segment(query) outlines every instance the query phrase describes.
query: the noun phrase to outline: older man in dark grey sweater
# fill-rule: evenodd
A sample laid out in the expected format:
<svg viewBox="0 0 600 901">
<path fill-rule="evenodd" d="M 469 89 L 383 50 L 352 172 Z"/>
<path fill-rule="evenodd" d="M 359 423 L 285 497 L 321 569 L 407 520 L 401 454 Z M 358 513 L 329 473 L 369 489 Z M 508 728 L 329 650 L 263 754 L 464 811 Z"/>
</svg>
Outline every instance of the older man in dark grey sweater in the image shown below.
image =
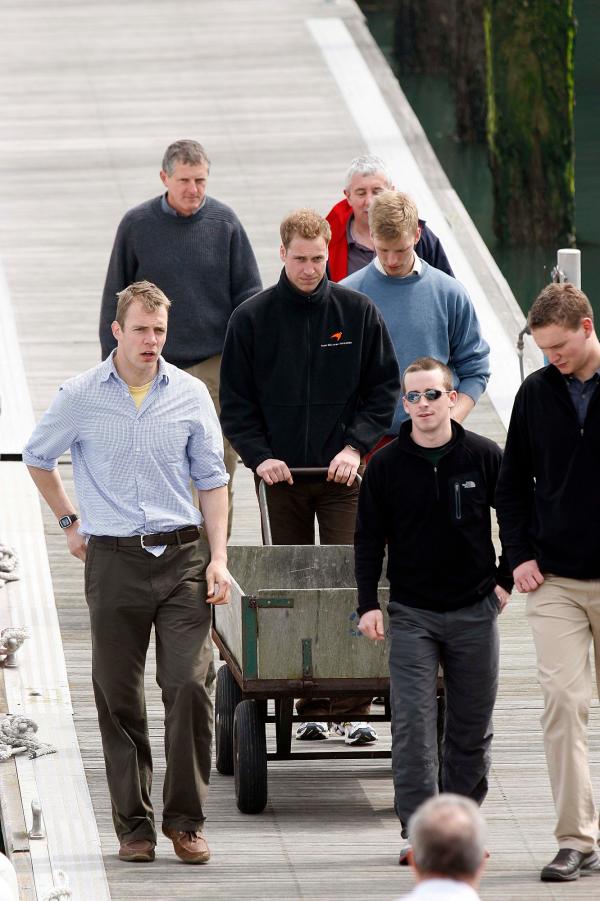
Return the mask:
<svg viewBox="0 0 600 901">
<path fill-rule="evenodd" d="M 160 177 L 167 190 L 165 194 L 143 203 L 127 212 L 118 227 L 107 272 L 100 315 L 100 339 L 103 359 L 116 347 L 111 325 L 115 317 L 117 293 L 133 282 L 147 280 L 157 285 L 172 302 L 168 338 L 162 353 L 166 360 L 204 381 L 219 413 L 219 389 L 221 354 L 229 317 L 237 306 L 262 288 L 257 263 L 246 232 L 233 210 L 206 194 L 210 161 L 202 145 L 192 140 L 179 140 L 168 147 L 163 158 Z M 225 463 L 229 476 L 229 530 L 232 516 L 232 483 L 238 456 L 225 440 Z"/>
</svg>

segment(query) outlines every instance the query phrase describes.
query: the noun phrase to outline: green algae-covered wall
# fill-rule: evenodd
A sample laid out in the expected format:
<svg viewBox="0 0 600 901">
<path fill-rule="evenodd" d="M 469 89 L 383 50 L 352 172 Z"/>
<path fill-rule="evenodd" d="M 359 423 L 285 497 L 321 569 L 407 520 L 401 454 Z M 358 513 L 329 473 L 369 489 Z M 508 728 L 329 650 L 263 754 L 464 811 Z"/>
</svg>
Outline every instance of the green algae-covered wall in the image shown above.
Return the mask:
<svg viewBox="0 0 600 901">
<path fill-rule="evenodd" d="M 574 147 L 573 124 L 574 94 L 574 48 L 575 26 L 572 0 L 485 0 L 484 27 L 487 63 L 487 130 L 495 200 L 494 225 L 498 238 L 507 243 L 550 243 L 559 238 L 574 241 Z"/>
</svg>

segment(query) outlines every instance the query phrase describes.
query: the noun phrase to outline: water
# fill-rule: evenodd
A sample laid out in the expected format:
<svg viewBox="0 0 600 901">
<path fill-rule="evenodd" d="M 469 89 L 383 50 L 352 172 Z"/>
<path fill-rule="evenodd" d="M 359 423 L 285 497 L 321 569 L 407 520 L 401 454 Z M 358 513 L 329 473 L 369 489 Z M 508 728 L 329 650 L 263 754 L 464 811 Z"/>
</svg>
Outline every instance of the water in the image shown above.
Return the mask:
<svg viewBox="0 0 600 901">
<path fill-rule="evenodd" d="M 527 311 L 539 291 L 550 279 L 550 272 L 556 261 L 556 247 L 503 247 L 496 241 L 492 227 L 492 186 L 485 145 L 462 145 L 455 136 L 454 100 L 451 87 L 445 76 L 401 76 L 401 86 L 416 113 L 441 164 L 504 275 L 523 310 Z M 597 48 L 600 44 L 600 3 L 596 0 L 575 0 L 575 11 L 579 25 L 576 41 L 575 64 L 576 214 L 577 246 L 582 252 L 582 288 L 589 296 L 596 313 L 600 317 L 600 84 Z M 389 3 L 370 0 L 361 4 L 371 31 L 393 69 L 393 14 Z"/>
</svg>

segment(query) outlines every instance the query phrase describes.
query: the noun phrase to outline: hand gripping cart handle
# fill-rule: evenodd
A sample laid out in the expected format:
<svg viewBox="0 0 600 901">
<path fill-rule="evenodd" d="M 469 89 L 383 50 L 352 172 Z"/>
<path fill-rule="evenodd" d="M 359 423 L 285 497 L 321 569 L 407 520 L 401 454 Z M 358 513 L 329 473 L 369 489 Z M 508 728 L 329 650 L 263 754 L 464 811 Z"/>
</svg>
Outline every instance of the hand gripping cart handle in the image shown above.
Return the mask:
<svg viewBox="0 0 600 901">
<path fill-rule="evenodd" d="M 266 483 L 262 478 L 259 484 L 258 495 L 259 504 L 264 540 L 264 544 L 269 546 L 273 545 L 266 493 Z M 317 475 L 326 475 L 328 472 L 328 467 L 297 467 L 289 469 L 292 475 L 306 475 L 310 476 Z M 360 486 L 363 478 L 357 473 L 355 477 L 356 482 Z"/>
</svg>

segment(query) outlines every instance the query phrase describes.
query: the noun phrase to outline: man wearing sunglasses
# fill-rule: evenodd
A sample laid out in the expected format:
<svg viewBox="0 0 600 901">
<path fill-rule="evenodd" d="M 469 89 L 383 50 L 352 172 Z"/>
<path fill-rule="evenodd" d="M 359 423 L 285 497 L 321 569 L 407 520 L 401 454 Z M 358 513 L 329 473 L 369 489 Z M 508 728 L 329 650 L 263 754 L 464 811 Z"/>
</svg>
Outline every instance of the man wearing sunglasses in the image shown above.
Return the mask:
<svg viewBox="0 0 600 901">
<path fill-rule="evenodd" d="M 438 667 L 443 666 L 446 697 L 446 715 L 442 767 L 443 790 L 470 797 L 480 805 L 487 794 L 493 711 L 497 691 L 499 650 L 497 617 L 507 604 L 513 581 L 502 555 L 498 563 L 491 535 L 491 515 L 502 454 L 496 443 L 465 429 L 451 417 L 457 401 L 451 369 L 432 357 L 421 357 L 408 366 L 403 376 L 403 407 L 410 419 L 401 425 L 398 438 L 376 453 L 368 464 L 360 491 L 355 539 L 355 563 L 360 631 L 372 640 L 384 641 L 383 615 L 378 602 L 378 586 L 387 543 L 387 575 L 390 586 L 390 668 L 392 719 L 392 761 L 396 810 L 406 839 L 408 821 L 420 804 L 438 791 L 437 711 L 436 698 Z M 407 863 L 408 844 L 401 852 L 400 864 Z"/>
</svg>

